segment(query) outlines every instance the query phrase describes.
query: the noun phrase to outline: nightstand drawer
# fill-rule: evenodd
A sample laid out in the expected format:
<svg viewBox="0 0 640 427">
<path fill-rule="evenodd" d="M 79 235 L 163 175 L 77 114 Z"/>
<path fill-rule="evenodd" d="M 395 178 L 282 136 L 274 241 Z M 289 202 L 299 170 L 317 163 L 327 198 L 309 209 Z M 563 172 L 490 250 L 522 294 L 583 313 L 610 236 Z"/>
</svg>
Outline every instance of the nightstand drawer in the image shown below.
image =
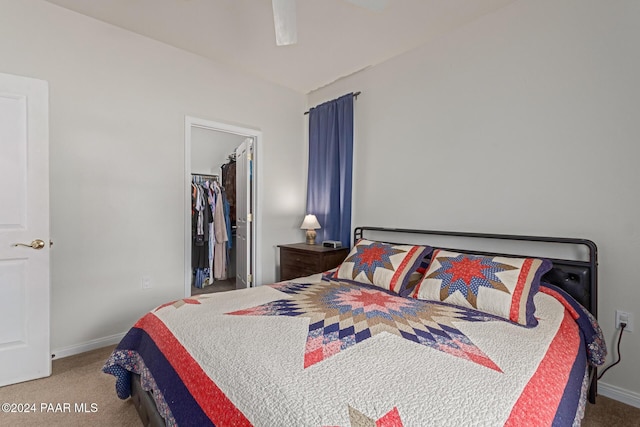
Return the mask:
<svg viewBox="0 0 640 427">
<path fill-rule="evenodd" d="M 279 245 L 280 251 L 280 280 L 287 280 L 307 276 L 328 270 L 337 266 L 342 262 L 349 252 L 348 248 L 328 248 L 318 245 L 309 245 L 301 244 Z"/>
<path fill-rule="evenodd" d="M 309 276 L 321 272 L 316 269 L 310 268 L 304 268 L 288 266 L 281 266 L 281 280 L 289 280 L 301 277 Z"/>
<path fill-rule="evenodd" d="M 281 265 L 293 268 L 298 267 L 302 269 L 314 269 L 321 268 L 320 263 L 321 259 L 317 257 L 295 251 L 286 251 L 281 250 Z"/>
</svg>

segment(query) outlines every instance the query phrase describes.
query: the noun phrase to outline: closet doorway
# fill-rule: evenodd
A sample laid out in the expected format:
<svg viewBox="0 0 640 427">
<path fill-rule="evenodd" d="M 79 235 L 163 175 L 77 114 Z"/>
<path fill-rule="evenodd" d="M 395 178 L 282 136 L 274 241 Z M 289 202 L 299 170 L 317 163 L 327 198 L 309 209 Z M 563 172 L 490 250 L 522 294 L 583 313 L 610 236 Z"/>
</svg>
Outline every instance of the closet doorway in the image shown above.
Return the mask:
<svg viewBox="0 0 640 427">
<path fill-rule="evenodd" d="M 255 286 L 259 279 L 257 244 L 259 240 L 259 207 L 257 190 L 258 174 L 257 162 L 261 136 L 259 131 L 187 116 L 185 122 L 185 296 Z M 208 233 L 203 232 L 203 215 L 198 224 L 198 211 L 193 210 L 195 200 L 194 195 L 200 191 L 206 192 L 212 187 L 211 195 L 215 201 L 222 200 L 228 207 L 224 215 L 226 234 L 230 244 L 203 244 L 200 232 L 208 239 Z M 218 223 L 218 236 L 220 232 L 218 217 L 209 230 L 214 232 L 214 225 Z M 211 220 L 213 222 L 215 209 L 212 209 Z"/>
</svg>

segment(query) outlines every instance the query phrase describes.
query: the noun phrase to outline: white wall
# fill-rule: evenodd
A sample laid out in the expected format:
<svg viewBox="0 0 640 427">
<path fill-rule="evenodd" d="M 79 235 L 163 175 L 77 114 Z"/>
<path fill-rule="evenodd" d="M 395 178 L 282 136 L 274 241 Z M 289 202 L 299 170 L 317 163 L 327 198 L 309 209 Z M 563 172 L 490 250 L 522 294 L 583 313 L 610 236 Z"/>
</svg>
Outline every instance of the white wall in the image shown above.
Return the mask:
<svg viewBox="0 0 640 427">
<path fill-rule="evenodd" d="M 191 172 L 194 173 L 219 175 L 221 185 L 222 183 L 222 173 L 221 166 L 228 162 L 228 158 L 230 154 L 235 152 L 235 149 L 247 138 L 240 135 L 196 127 L 192 127 L 191 140 Z"/>
<path fill-rule="evenodd" d="M 262 130 L 263 140 L 260 163 L 263 193 L 261 248 L 264 281 L 275 280 L 275 245 L 300 239 L 299 222 L 304 211 L 305 200 L 303 152 L 304 96 L 204 59 L 39 0 L 0 0 L 0 71 L 48 80 L 50 89 L 50 162 L 52 262 L 52 349 L 60 354 L 72 353 L 126 331 L 137 318 L 156 305 L 184 296 L 184 121 L 186 115 Z M 141 277 L 146 274 L 152 277 L 153 289 L 142 290 Z"/>
<path fill-rule="evenodd" d="M 423 47 L 369 69 L 310 94 L 308 102 L 312 106 L 351 91 L 363 91 L 355 104 L 356 135 L 354 189 L 354 225 L 364 225 L 592 238 L 598 244 L 600 265 L 599 318 L 610 348 L 614 352 L 614 310 L 621 309 L 635 313 L 636 331 L 625 335 L 622 346 L 623 361 L 602 378 L 600 391 L 640 407 L 640 370 L 637 366 L 640 344 L 640 290 L 636 257 L 640 250 L 640 211 L 639 186 L 640 84 L 640 57 L 638 53 L 640 3 L 635 0 L 602 1 L 598 0 L 523 0 L 478 20 Z"/>
</svg>

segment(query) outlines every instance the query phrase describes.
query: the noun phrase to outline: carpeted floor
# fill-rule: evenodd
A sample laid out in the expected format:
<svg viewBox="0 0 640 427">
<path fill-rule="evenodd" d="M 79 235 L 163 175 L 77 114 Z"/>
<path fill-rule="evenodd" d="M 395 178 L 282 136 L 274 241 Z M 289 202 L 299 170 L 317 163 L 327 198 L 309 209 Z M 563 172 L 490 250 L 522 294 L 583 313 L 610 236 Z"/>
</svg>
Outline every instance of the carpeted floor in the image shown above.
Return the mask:
<svg viewBox="0 0 640 427">
<path fill-rule="evenodd" d="M 203 288 L 197 288 L 194 286 L 191 287 L 191 292 L 192 296 L 197 295 L 218 292 L 223 292 L 236 289 L 235 277 L 234 279 L 229 279 L 216 281 L 211 285 L 206 286 Z"/>
<path fill-rule="evenodd" d="M 582 423 L 582 427 L 640 427 L 640 409 L 633 407 L 603 396 L 598 396 L 595 405 L 587 404 L 585 416 Z"/>
<path fill-rule="evenodd" d="M 102 366 L 114 347 L 107 347 L 78 355 L 53 361 L 53 375 L 47 378 L 4 387 L 0 387 L 0 403 L 35 404 L 35 412 L 25 413 L 8 413 L 0 412 L 0 426 L 94 426 L 117 427 L 141 426 L 137 413 L 130 400 L 122 401 L 116 397 L 114 386 L 115 378 L 101 372 Z M 586 427 L 613 427 L 640 426 L 640 409 L 629 406 L 599 395 L 596 405 L 588 404 L 585 419 L 582 425 Z"/>
<path fill-rule="evenodd" d="M 53 361 L 52 375 L 46 378 L 3 387 L 0 387 L 0 403 L 35 404 L 35 412 L 23 413 L 0 413 L 0 426 L 104 426 L 117 427 L 142 426 L 131 400 L 123 401 L 118 399 L 115 393 L 115 377 L 101 373 L 102 366 L 114 347 L 107 347 L 78 355 Z"/>
</svg>

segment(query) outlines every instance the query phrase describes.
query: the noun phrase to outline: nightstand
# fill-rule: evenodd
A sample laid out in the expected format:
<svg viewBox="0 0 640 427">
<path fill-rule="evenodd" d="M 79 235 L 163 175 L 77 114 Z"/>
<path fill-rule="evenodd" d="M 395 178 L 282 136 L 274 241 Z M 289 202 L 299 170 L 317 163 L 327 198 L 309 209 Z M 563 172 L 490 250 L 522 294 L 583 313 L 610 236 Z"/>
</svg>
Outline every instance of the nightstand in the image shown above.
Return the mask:
<svg viewBox="0 0 640 427">
<path fill-rule="evenodd" d="M 305 243 L 279 245 L 280 251 L 280 281 L 307 276 L 325 271 L 333 268 L 339 265 L 347 256 L 349 252 L 349 248 L 331 248 L 320 245 L 309 245 Z"/>
</svg>

